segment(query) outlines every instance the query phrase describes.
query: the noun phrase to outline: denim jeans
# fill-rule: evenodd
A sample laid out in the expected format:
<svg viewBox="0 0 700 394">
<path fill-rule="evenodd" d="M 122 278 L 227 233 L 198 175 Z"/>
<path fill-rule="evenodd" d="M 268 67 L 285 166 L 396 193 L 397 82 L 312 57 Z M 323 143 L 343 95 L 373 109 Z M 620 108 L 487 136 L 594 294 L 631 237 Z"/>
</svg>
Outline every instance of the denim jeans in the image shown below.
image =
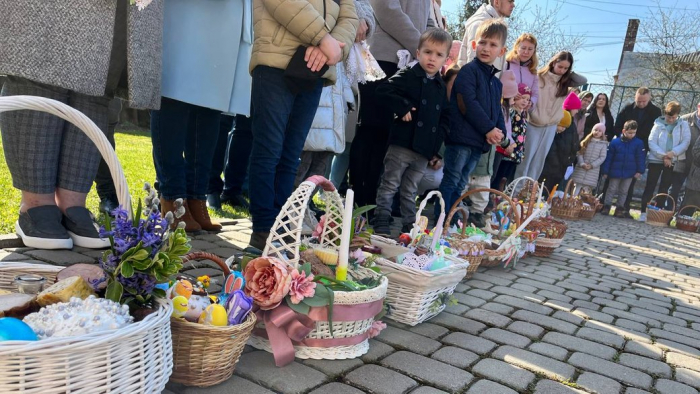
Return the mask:
<svg viewBox="0 0 700 394">
<path fill-rule="evenodd" d="M 235 123 L 235 116 L 222 114 L 220 120 L 219 132 L 217 138 L 216 147 L 213 153 L 212 163 L 208 185 L 207 194 L 221 194 L 224 187 L 224 182 L 221 176 L 224 170 L 226 163 L 229 138 Z"/>
<path fill-rule="evenodd" d="M 284 70 L 265 66 L 257 66 L 252 72 L 252 103 L 253 107 L 252 124 L 253 143 L 250 158 L 250 182 L 249 186 L 250 206 L 254 232 L 263 232 L 270 231 L 281 208 L 292 193 L 294 181 L 304 144 L 319 104 L 324 80 L 318 79 L 315 89 L 294 95 L 287 87 L 283 76 Z"/>
<path fill-rule="evenodd" d="M 447 145 L 445 149 L 444 158 L 444 174 L 439 189 L 445 202 L 446 211 L 449 211 L 454 203 L 460 197 L 468 182 L 469 176 L 476 166 L 482 154 L 481 149 L 472 147 L 455 145 Z M 439 217 L 440 209 L 439 203 L 435 208 L 435 215 L 436 219 Z"/>
<path fill-rule="evenodd" d="M 199 199 L 206 199 L 207 191 L 213 156 L 219 132 L 219 125 L 221 112 L 214 110 L 163 97 L 161 101 L 161 110 L 152 111 L 151 118 L 151 134 L 153 145 L 153 154 L 156 172 L 159 183 L 159 189 L 164 199 L 173 200 L 178 198 Z"/>
</svg>

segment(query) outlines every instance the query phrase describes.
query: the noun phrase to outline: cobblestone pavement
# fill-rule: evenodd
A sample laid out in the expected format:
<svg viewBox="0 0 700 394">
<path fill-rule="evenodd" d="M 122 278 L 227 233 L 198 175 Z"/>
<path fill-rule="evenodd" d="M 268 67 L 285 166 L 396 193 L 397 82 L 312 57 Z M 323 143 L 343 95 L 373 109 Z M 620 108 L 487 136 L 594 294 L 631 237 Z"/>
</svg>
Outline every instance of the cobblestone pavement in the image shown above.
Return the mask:
<svg viewBox="0 0 700 394">
<path fill-rule="evenodd" d="M 190 388 L 175 384 L 168 384 L 165 394 L 266 393 L 407 393 L 422 394 L 447 392 L 495 394 L 508 393 L 650 393 L 673 394 L 697 393 L 700 388 L 700 235 L 655 227 L 631 221 L 597 216 L 592 222 L 572 222 L 563 244 L 550 258 L 527 257 L 513 269 L 482 269 L 471 279 L 460 284 L 454 293 L 458 303 L 428 322 L 412 327 L 388 321 L 389 327 L 371 342 L 370 352 L 358 359 L 337 361 L 299 360 L 283 368 L 275 368 L 271 354 L 247 348 L 231 380 L 210 388 Z M 209 251 L 226 258 L 245 247 L 251 231 L 249 222 L 244 220 L 234 225 L 227 225 L 222 233 L 196 236 L 192 242 L 194 249 Z M 77 249 L 73 251 L 49 252 L 18 248 L 0 249 L 0 260 L 39 260 L 63 265 L 94 260 L 99 252 Z M 199 262 L 197 271 L 217 274 L 209 262 Z"/>
</svg>

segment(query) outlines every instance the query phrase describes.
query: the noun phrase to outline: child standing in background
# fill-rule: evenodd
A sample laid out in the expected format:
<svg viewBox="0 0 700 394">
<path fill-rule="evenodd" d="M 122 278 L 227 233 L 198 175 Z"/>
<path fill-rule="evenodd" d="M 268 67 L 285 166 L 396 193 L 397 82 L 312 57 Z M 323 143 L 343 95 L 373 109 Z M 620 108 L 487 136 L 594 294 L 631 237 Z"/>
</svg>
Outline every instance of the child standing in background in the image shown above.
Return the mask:
<svg viewBox="0 0 700 394">
<path fill-rule="evenodd" d="M 501 147 L 497 147 L 497 153 L 503 156 L 498 166 L 495 170 L 495 174 L 493 178 L 491 188 L 498 189 L 503 178 L 506 178 L 506 184 L 513 181 L 516 168 L 521 161 L 525 153 L 524 149 L 527 127 L 527 110 L 530 106 L 531 90 L 529 86 L 521 82 L 518 86 L 518 95 L 515 97 L 513 105 L 509 112 L 509 119 L 511 123 L 511 130 L 514 146 L 506 148 Z"/>
<path fill-rule="evenodd" d="M 631 182 L 635 178 L 638 180 L 645 171 L 645 166 L 646 154 L 644 148 L 644 143 L 640 139 L 636 138 L 637 126 L 637 121 L 630 120 L 625 123 L 620 137 L 612 140 L 609 145 L 607 155 L 604 163 L 601 168 L 602 177 L 610 179 L 604 202 L 604 206 L 601 214 L 605 215 L 609 214 L 614 197 L 617 196 L 617 200 L 615 212 L 615 217 L 624 217 L 624 205 Z"/>
<path fill-rule="evenodd" d="M 581 148 L 578 154 L 577 159 L 578 163 L 572 176 L 572 180 L 577 186 L 576 191 L 580 192 L 582 187 L 589 187 L 592 191 L 597 187 L 600 167 L 606 159 L 607 153 L 607 147 L 608 143 L 605 134 L 606 126 L 598 122 L 593 128 L 591 132 L 581 143 Z"/>
</svg>

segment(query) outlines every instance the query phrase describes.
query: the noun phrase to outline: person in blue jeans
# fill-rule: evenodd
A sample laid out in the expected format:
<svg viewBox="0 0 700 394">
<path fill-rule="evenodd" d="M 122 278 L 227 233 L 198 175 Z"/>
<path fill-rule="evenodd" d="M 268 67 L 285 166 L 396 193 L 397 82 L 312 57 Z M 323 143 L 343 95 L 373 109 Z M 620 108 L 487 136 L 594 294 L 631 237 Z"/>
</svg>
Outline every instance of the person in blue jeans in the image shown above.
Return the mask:
<svg viewBox="0 0 700 394">
<path fill-rule="evenodd" d="M 213 159 L 207 195 L 207 205 L 213 209 L 221 209 L 221 204 L 225 204 L 242 209 L 249 209 L 249 204 L 245 197 L 247 193 L 247 180 L 249 159 L 252 144 L 251 123 L 250 118 L 243 115 L 227 116 L 229 115 L 221 115 L 220 131 L 216 148 Z M 222 181 L 221 175 L 223 171 L 224 177 Z"/>
<path fill-rule="evenodd" d="M 502 84 L 495 74 L 501 71 L 493 66 L 493 62 L 505 53 L 505 43 L 507 36 L 507 26 L 500 20 L 490 19 L 483 22 L 479 27 L 476 34 L 476 40 L 470 43 L 476 52 L 476 57 L 461 68 L 456 78 L 451 96 L 450 114 L 450 129 L 446 138 L 444 158 L 444 175 L 439 188 L 446 205 L 449 210 L 461 194 L 467 184 L 470 174 L 476 166 L 482 154 L 489 151 L 491 145 L 499 144 L 504 138 L 505 123 L 501 106 Z M 436 205 L 435 212 L 438 218 L 440 206 Z"/>
<path fill-rule="evenodd" d="M 250 246 L 262 250 L 282 206 L 291 195 L 302 149 L 317 109 L 323 85 L 331 86 L 336 80 L 335 64 L 346 58 L 354 41 L 359 23 L 353 0 L 326 1 L 322 0 L 294 1 L 271 1 L 255 0 L 253 17 L 255 30 L 252 57 L 250 65 L 252 76 L 252 128 L 253 142 L 250 160 L 250 212 L 252 216 L 253 232 L 250 242 Z M 298 50 L 303 50 L 305 65 L 312 72 L 320 72 L 324 65 L 330 66 L 326 72 L 316 80 L 306 79 L 304 83 L 294 83 L 285 73 L 293 57 Z"/>
</svg>

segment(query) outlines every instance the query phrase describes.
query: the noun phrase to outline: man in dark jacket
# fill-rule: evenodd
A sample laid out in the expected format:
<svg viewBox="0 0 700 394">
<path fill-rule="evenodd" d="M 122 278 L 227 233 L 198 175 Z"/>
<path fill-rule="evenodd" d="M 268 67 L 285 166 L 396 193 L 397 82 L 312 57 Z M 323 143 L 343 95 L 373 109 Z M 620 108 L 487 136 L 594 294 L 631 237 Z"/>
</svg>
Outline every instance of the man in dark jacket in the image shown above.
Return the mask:
<svg viewBox="0 0 700 394">
<path fill-rule="evenodd" d="M 651 93 L 648 87 L 640 87 L 635 94 L 635 98 L 634 102 L 627 105 L 619 112 L 615 124 L 615 136 L 619 137 L 623 129 L 625 123 L 629 120 L 636 120 L 638 127 L 637 132 L 637 136 L 644 144 L 646 153 L 649 149 L 648 144 L 648 139 L 655 120 L 661 116 L 661 111 L 658 107 L 651 103 Z M 636 179 L 632 179 L 624 206 L 626 218 L 632 218 L 629 215 L 630 204 L 632 199 Z M 604 192 L 606 191 L 608 182 L 605 183 Z"/>
<path fill-rule="evenodd" d="M 394 195 L 399 190 L 403 232 L 409 232 L 415 220 L 416 205 L 415 201 L 419 182 L 423 177 L 429 161 L 435 159 L 449 127 L 449 123 L 446 110 L 448 106 L 446 86 L 439 73 L 440 68 L 444 65 L 451 46 L 451 37 L 445 30 L 431 28 L 421 35 L 417 57 L 419 63 L 410 68 L 404 68 L 376 89 L 377 95 L 383 99 L 396 117 L 390 131 L 389 147 L 384 160 L 384 170 L 376 197 L 377 205 L 374 221 L 374 229 L 377 234 L 390 235 L 391 208 Z"/>
</svg>

